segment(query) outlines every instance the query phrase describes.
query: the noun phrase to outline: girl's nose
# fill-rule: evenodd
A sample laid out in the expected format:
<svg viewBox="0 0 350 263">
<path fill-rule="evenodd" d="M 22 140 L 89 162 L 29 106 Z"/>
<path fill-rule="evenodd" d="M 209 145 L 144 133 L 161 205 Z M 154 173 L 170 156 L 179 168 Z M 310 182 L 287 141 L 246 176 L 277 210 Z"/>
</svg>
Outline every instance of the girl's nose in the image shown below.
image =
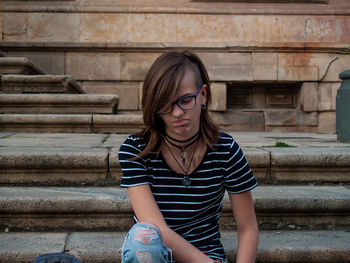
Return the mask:
<svg viewBox="0 0 350 263">
<path fill-rule="evenodd" d="M 180 106 L 176 104 L 174 104 L 172 112 L 172 115 L 175 117 L 179 117 L 183 115 L 184 114 L 184 110 L 180 108 Z"/>
</svg>

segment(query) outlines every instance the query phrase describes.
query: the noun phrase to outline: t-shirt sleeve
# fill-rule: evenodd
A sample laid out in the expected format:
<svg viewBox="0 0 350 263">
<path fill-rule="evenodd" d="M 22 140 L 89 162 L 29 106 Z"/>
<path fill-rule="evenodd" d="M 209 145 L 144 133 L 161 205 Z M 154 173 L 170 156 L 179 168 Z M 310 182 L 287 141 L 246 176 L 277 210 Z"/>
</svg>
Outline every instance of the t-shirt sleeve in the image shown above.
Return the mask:
<svg viewBox="0 0 350 263">
<path fill-rule="evenodd" d="M 141 152 L 141 143 L 139 139 L 135 137 L 131 136 L 121 145 L 118 154 L 119 162 L 122 172 L 121 187 L 129 187 L 141 185 L 150 183 L 148 174 L 147 173 L 146 161 L 142 158 L 137 155 Z"/>
<path fill-rule="evenodd" d="M 252 189 L 256 187 L 258 183 L 254 176 L 250 167 L 241 149 L 237 143 L 232 139 L 231 145 L 229 147 L 229 153 L 227 159 L 225 170 L 225 184 L 226 190 L 230 193 L 241 193 Z"/>
</svg>

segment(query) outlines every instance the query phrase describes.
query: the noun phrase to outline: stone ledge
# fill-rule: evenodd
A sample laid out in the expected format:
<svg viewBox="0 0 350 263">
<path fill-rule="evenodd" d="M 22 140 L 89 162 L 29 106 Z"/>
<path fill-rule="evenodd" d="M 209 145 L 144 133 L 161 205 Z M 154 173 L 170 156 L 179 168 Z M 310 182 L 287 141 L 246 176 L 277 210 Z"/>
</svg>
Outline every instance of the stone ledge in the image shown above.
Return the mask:
<svg viewBox="0 0 350 263">
<path fill-rule="evenodd" d="M 130 228 L 133 223 L 131 205 L 128 198 L 126 189 L 115 187 L 0 187 L 0 208 L 2 216 L 0 220 L 0 229 L 8 229 L 12 231 L 97 231 L 106 231 L 115 230 L 122 231 Z M 350 209 L 348 190 L 344 187 L 293 187 L 275 186 L 269 187 L 261 186 L 254 190 L 253 194 L 259 227 L 259 229 L 311 229 L 325 229 L 342 230 L 349 229 L 350 221 L 349 213 Z M 220 218 L 220 227 L 224 230 L 236 229 L 228 196 L 225 194 L 222 214 Z"/>
<path fill-rule="evenodd" d="M 273 147 L 275 148 L 268 147 L 263 148 L 271 153 L 271 167 L 350 167 L 350 153 L 349 148 L 344 147 L 318 148 L 294 148 L 296 147 L 289 148 Z"/>
<path fill-rule="evenodd" d="M 136 51 L 142 52 L 145 51 L 156 51 L 163 52 L 175 49 L 189 49 L 195 52 L 206 51 L 222 51 L 226 52 L 251 51 L 265 51 L 288 52 L 331 52 L 340 52 L 343 54 L 350 54 L 349 44 L 329 43 L 319 43 L 305 42 L 301 43 L 297 42 L 270 42 L 266 43 L 262 42 L 207 42 L 203 43 L 199 42 L 183 42 L 179 43 L 175 42 L 130 43 L 91 42 L 22 42 L 18 41 L 14 42 L 8 42 L 4 41 L 0 43 L 0 48 L 7 51 L 80 51 Z"/>
<path fill-rule="evenodd" d="M 92 132 L 99 133 L 111 133 L 128 134 L 138 132 L 143 126 L 143 122 L 142 115 L 121 115 L 87 114 L 0 114 L 0 124 L 1 122 L 0 131 L 3 132 L 44 132 L 61 133 L 59 132 L 68 133 L 88 133 Z"/>
<path fill-rule="evenodd" d="M 26 134 L 13 135 L 0 141 L 3 169 L 0 173 L 2 175 L 0 183 L 5 184 L 30 185 L 34 183 L 42 185 L 78 185 L 82 184 L 97 185 L 119 185 L 121 178 L 121 172 L 118 160 L 118 149 L 128 135 L 124 134 L 113 134 L 109 135 L 97 134 L 47 134 L 43 133 L 34 135 Z M 312 147 L 303 145 L 302 141 L 296 142 L 307 137 L 290 137 L 270 137 L 265 139 L 265 143 L 260 143 L 263 148 L 258 148 L 257 144 L 252 142 L 252 137 L 259 136 L 256 132 L 244 138 L 244 135 L 238 136 L 238 142 L 242 144 L 242 149 L 254 173 L 260 184 L 287 183 L 294 184 L 304 182 L 317 184 L 332 183 L 349 183 L 350 157 L 349 147 Z M 28 129 L 32 127 L 48 131 L 54 127 L 60 127 L 67 130 L 69 125 L 74 124 L 71 129 L 75 127 L 90 127 L 90 115 L 51 115 L 10 115 L 0 114 L 1 129 L 5 130 L 8 125 L 13 131 L 16 125 Z M 140 116 L 134 116 L 136 121 L 131 120 L 128 115 L 112 115 L 111 119 L 109 115 L 94 115 L 102 124 L 94 123 L 94 125 L 105 131 L 109 129 L 124 129 L 136 130 L 137 126 L 129 126 L 128 122 L 142 121 Z M 102 175 L 97 177 L 90 174 L 101 173 L 91 169 L 89 173 L 92 179 L 87 179 L 87 175 L 81 177 L 77 174 L 83 174 L 89 167 L 84 165 L 86 157 L 94 154 L 99 155 L 102 151 L 108 159 Z M 274 144 L 276 140 L 286 142 L 293 145 L 297 144 L 303 146 L 295 148 L 265 147 L 269 144 Z M 69 156 L 70 151 L 75 153 L 74 163 L 69 163 L 69 157 L 67 157 L 67 164 L 59 165 L 58 156 Z M 323 142 L 310 137 L 311 144 Z M 18 118 L 13 120 L 9 116 Z M 11 120 L 6 120 L 6 115 Z M 85 118 L 86 122 L 80 123 Z M 104 173 L 108 170 L 108 176 Z"/>
<path fill-rule="evenodd" d="M 107 164 L 108 154 L 106 149 L 83 150 L 78 148 L 74 148 L 65 149 L 62 145 L 62 149 L 43 147 L 38 146 L 36 147 L 26 147 L 14 149 L 10 149 L 6 147 L 1 149 L 0 156 L 1 169 L 0 174 L 1 179 L 0 183 L 4 185 L 52 185 L 50 186 L 59 185 L 103 185 L 108 179 L 108 162 Z"/>
<path fill-rule="evenodd" d="M 52 169 L 54 170 L 63 169 L 94 168 L 104 168 L 107 172 L 107 165 L 108 149 L 93 149 L 65 148 L 64 145 L 61 149 L 57 148 L 42 147 L 38 146 L 36 147 L 17 147 L 16 149 L 4 147 L 0 152 L 1 168 L 2 170 L 6 168 L 27 169 Z"/>
<path fill-rule="evenodd" d="M 27 74 L 31 75 L 36 74 L 42 75 L 40 74 L 47 74 L 41 69 L 35 65 L 26 58 L 22 57 L 0 57 L 0 73 L 3 74 Z"/>
<path fill-rule="evenodd" d="M 93 114 L 93 131 L 96 133 L 112 133 L 127 134 L 134 133 L 140 131 L 144 127 L 142 115 L 103 115 Z"/>
<path fill-rule="evenodd" d="M 66 251 L 66 253 L 72 254 L 84 263 L 108 263 L 121 262 L 121 249 L 127 232 L 74 232 L 72 233 L 0 233 L 0 242 L 4 245 L 0 247 L 0 258 L 6 262 L 21 263 L 26 262 L 31 263 L 40 254 Z M 350 233 L 342 231 L 261 231 L 257 258 L 257 262 L 279 262 L 283 263 L 296 262 L 348 262 L 350 248 L 348 240 L 350 239 Z M 237 242 L 237 233 L 233 231 L 222 231 L 222 242 L 230 263 L 235 261 Z"/>
<path fill-rule="evenodd" d="M 70 114 L 72 115 L 64 114 L 0 114 L 0 122 L 1 124 L 0 131 L 23 132 L 54 132 L 87 133 L 91 132 L 92 118 L 92 114 Z"/>
<path fill-rule="evenodd" d="M 259 182 L 267 182 L 269 175 L 270 157 L 269 153 L 263 150 L 255 148 L 244 148 L 243 151 L 255 176 Z M 113 139 L 106 144 L 114 148 L 109 156 L 109 161 L 110 169 L 109 167 L 110 175 L 114 181 L 120 184 L 121 180 L 122 173 L 118 161 L 118 152 L 120 145 L 124 142 L 116 138 L 117 140 Z"/>
<path fill-rule="evenodd" d="M 271 181 L 277 183 L 336 183 L 349 183 L 350 179 L 348 169 L 350 166 L 350 153 L 347 148 L 264 148 L 270 152 L 271 156 L 271 169 L 270 171 Z"/>
<path fill-rule="evenodd" d="M 119 95 L 85 94 L 81 94 L 77 95 L 73 94 L 2 94 L 0 97 L 0 113 L 34 113 L 38 114 L 47 113 L 53 114 L 61 113 L 65 114 L 72 113 L 78 113 L 82 114 L 91 113 L 116 113 L 118 107 L 119 99 Z"/>
<path fill-rule="evenodd" d="M 102 4 L 94 6 L 85 5 L 77 6 L 72 5 L 66 6 L 59 6 L 47 5 L 43 6 L 37 5 L 26 6 L 7 5 L 0 7 L 0 12 L 47 12 L 70 13 L 147 13 L 184 14 L 207 14 L 230 15 L 268 15 L 266 14 L 275 15 L 311 15 L 309 14 L 318 15 L 349 15 L 349 11 L 348 8 L 339 8 L 335 7 L 331 8 L 321 8 L 313 9 L 296 7 L 288 5 L 288 8 L 284 7 L 277 7 L 271 8 L 270 5 L 266 8 L 265 6 L 260 6 L 257 9 L 257 3 L 252 7 L 242 7 L 239 3 L 231 4 L 228 6 L 220 7 L 216 2 L 215 6 L 208 7 L 207 5 L 198 7 L 188 6 L 160 6 L 158 5 L 153 7 L 145 6 L 137 6 L 133 5 L 129 6 L 103 5 Z M 305 4 L 301 6 L 305 7 Z"/>
<path fill-rule="evenodd" d="M 69 75 L 12 75 L 8 75 L 3 75 L 1 79 L 2 89 L 2 93 L 81 93 L 85 93 L 78 83 Z"/>
<path fill-rule="evenodd" d="M 8 213 L 16 213 L 20 214 L 33 213 L 53 213 L 74 214 L 81 213 L 85 214 L 92 213 L 100 214 L 105 213 L 132 213 L 132 208 L 128 198 L 126 189 L 115 187 L 84 187 L 80 188 L 68 187 L 0 187 L 1 191 L 0 193 L 1 211 L 3 214 Z M 350 211 L 350 197 L 348 187 L 338 186 L 283 186 L 260 186 L 252 191 L 255 204 L 255 208 L 258 213 L 263 212 L 296 213 L 296 212 L 310 214 L 319 212 L 326 213 L 345 213 Z M 224 198 L 223 207 L 223 212 L 232 211 L 227 193 Z"/>
</svg>

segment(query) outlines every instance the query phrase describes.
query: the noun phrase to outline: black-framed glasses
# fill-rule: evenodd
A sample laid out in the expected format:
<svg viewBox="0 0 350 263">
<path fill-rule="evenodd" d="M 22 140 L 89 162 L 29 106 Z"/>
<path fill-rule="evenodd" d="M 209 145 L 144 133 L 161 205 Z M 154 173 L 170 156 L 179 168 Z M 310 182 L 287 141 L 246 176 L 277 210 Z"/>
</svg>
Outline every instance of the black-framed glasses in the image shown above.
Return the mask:
<svg viewBox="0 0 350 263">
<path fill-rule="evenodd" d="M 172 112 L 175 104 L 181 109 L 184 111 L 187 110 L 193 109 L 196 105 L 196 99 L 203 85 L 202 83 L 198 88 L 196 92 L 194 94 L 190 95 L 183 96 L 178 98 L 175 102 L 171 103 L 171 104 L 161 108 L 158 112 L 160 114 L 168 114 Z"/>
</svg>

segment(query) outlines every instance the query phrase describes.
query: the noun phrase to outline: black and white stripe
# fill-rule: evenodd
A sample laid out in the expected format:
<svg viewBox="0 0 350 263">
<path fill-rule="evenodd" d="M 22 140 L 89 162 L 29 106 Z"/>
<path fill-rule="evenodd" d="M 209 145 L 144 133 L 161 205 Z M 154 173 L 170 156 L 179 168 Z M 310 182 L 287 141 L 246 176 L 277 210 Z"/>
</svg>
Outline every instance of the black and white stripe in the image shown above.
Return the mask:
<svg viewBox="0 0 350 263">
<path fill-rule="evenodd" d="M 172 171 L 165 162 L 161 154 L 156 158 L 154 154 L 144 158 L 132 159 L 140 153 L 144 146 L 139 138 L 131 136 L 120 146 L 119 160 L 123 173 L 121 187 L 130 187 L 145 184 L 149 184 L 155 199 L 167 223 L 171 228 L 213 259 L 224 259 L 225 255 L 220 240 L 219 226 L 218 222 L 222 206 L 222 200 L 226 189 L 230 193 L 239 193 L 250 190 L 257 186 L 257 182 L 239 146 L 230 135 L 221 132 L 214 151 L 208 147 L 206 154 L 198 167 L 189 176 L 191 180 L 191 184 L 188 188 L 182 184 L 183 175 Z"/>
</svg>

